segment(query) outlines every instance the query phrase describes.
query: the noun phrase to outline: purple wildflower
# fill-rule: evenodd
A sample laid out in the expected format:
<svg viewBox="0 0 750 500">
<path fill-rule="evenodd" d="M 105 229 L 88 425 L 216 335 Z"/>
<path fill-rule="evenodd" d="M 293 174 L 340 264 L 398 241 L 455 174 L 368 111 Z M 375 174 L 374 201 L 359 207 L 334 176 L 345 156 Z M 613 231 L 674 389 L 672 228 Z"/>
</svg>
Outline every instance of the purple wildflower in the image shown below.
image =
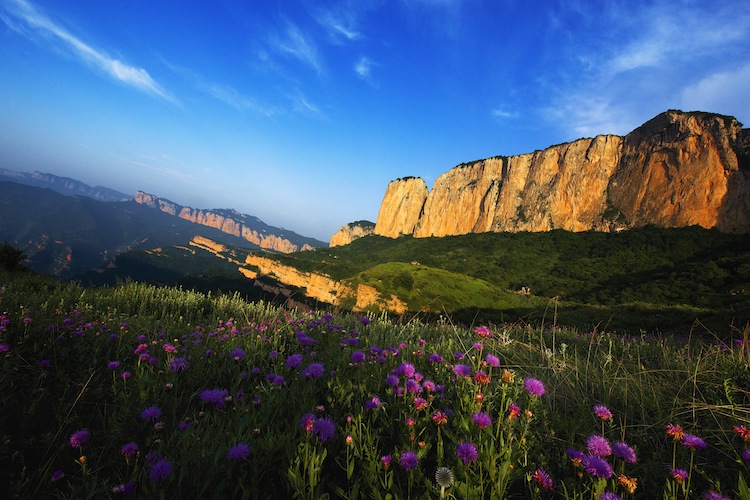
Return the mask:
<svg viewBox="0 0 750 500">
<path fill-rule="evenodd" d="M 124 380 L 126 380 L 131 377 L 131 372 L 127 371 L 123 371 L 121 374 L 121 378 Z"/>
<path fill-rule="evenodd" d="M 731 498 L 723 495 L 715 491 L 711 490 L 704 493 L 703 498 L 706 500 L 731 500 Z"/>
<path fill-rule="evenodd" d="M 85 428 L 77 431 L 72 434 L 69 439 L 70 446 L 74 448 L 79 448 L 87 442 L 90 437 L 90 432 Z"/>
<path fill-rule="evenodd" d="M 600 457 L 592 455 L 588 455 L 583 458 L 582 463 L 584 470 L 592 476 L 598 478 L 608 479 L 612 477 L 613 471 L 609 463 Z"/>
<path fill-rule="evenodd" d="M 318 379 L 324 374 L 325 370 L 323 364 L 319 363 L 312 363 L 305 368 L 302 372 L 302 376 L 306 378 L 313 378 Z"/>
<path fill-rule="evenodd" d="M 578 450 L 571 448 L 570 448 L 566 450 L 567 457 L 568 456 L 574 463 L 579 464 L 582 462 L 585 457 L 584 453 Z"/>
<path fill-rule="evenodd" d="M 352 362 L 356 364 L 364 362 L 366 358 L 365 354 L 361 351 L 354 351 L 356 352 L 352 353 L 351 358 Z"/>
<path fill-rule="evenodd" d="M 432 362 L 433 363 L 441 363 L 445 360 L 444 359 L 441 355 L 437 353 L 433 353 L 428 356 L 428 361 Z"/>
<path fill-rule="evenodd" d="M 681 444 L 689 448 L 693 453 L 697 450 L 702 450 L 707 448 L 706 442 L 701 438 L 695 435 L 689 434 L 684 434 L 681 439 Z"/>
<path fill-rule="evenodd" d="M 108 362 L 107 367 L 107 369 L 111 370 L 115 370 L 116 369 L 120 366 L 120 362 L 115 360 L 116 361 L 112 361 Z"/>
<path fill-rule="evenodd" d="M 368 410 L 374 410 L 380 407 L 381 403 L 381 402 L 378 396 L 374 395 L 373 395 L 364 403 L 364 407 Z"/>
<path fill-rule="evenodd" d="M 418 464 L 418 457 L 416 453 L 412 451 L 404 451 L 401 455 L 399 459 L 399 463 L 402 468 L 407 471 L 411 471 L 417 468 Z"/>
<path fill-rule="evenodd" d="M 385 456 L 381 456 L 381 460 L 385 469 L 389 468 L 392 462 L 392 456 L 390 455 L 383 455 Z"/>
<path fill-rule="evenodd" d="M 500 365 L 500 361 L 498 357 L 494 355 L 490 354 L 489 353 L 486 357 L 486 361 L 489 366 L 494 367 L 499 367 Z"/>
<path fill-rule="evenodd" d="M 548 473 L 543 469 L 539 468 L 532 474 L 532 478 L 536 480 L 537 482 L 543 489 L 552 490 L 554 489 L 554 483 Z"/>
<path fill-rule="evenodd" d="M 243 359 L 246 355 L 246 352 L 241 348 L 236 348 L 230 352 L 230 357 L 235 361 L 239 361 Z"/>
<path fill-rule="evenodd" d="M 478 459 L 478 451 L 476 447 L 473 443 L 467 442 L 462 442 L 457 445 L 456 450 L 456 456 L 463 461 L 464 464 L 468 464 Z"/>
<path fill-rule="evenodd" d="M 456 364 L 453 369 L 453 371 L 457 376 L 464 377 L 469 377 L 471 374 L 471 368 L 468 366 L 464 364 Z"/>
<path fill-rule="evenodd" d="M 603 492 L 599 498 L 599 500 L 622 500 L 622 498 L 618 495 L 614 493 L 610 492 Z"/>
<path fill-rule="evenodd" d="M 158 419 L 162 415 L 161 409 L 155 406 L 151 406 L 144 409 L 141 413 L 140 417 L 144 422 L 149 420 L 153 421 Z"/>
<path fill-rule="evenodd" d="M 750 464 L 750 448 L 746 449 L 744 449 L 741 453 L 741 458 L 746 464 Z"/>
<path fill-rule="evenodd" d="M 308 433 L 312 432 L 313 428 L 313 424 L 315 423 L 316 419 L 315 415 L 311 413 L 307 413 L 300 418 L 299 423 L 302 428 Z"/>
<path fill-rule="evenodd" d="M 125 457 L 134 457 L 137 453 L 139 448 L 137 443 L 131 442 L 126 444 L 121 447 L 121 455 Z"/>
<path fill-rule="evenodd" d="M 366 316 L 364 316 L 360 318 L 360 323 L 364 326 L 366 326 L 370 324 L 371 320 Z"/>
<path fill-rule="evenodd" d="M 53 472 L 51 476 L 51 480 L 52 482 L 56 482 L 63 478 L 65 476 L 64 472 L 60 469 L 58 469 Z"/>
<path fill-rule="evenodd" d="M 680 484 L 684 483 L 688 478 L 688 472 L 683 469 L 675 468 L 670 470 L 670 474 L 677 483 Z"/>
<path fill-rule="evenodd" d="M 416 372 L 415 367 L 410 363 L 403 363 L 393 371 L 396 373 L 394 374 L 404 376 L 405 378 L 409 378 L 413 377 Z"/>
<path fill-rule="evenodd" d="M 523 383 L 524 389 L 530 394 L 534 396 L 540 397 L 545 394 L 546 390 L 544 384 L 540 380 L 532 378 L 526 378 Z"/>
<path fill-rule="evenodd" d="M 611 420 L 614 417 L 611 411 L 606 405 L 598 404 L 593 407 L 592 412 L 594 416 L 603 421 Z"/>
<path fill-rule="evenodd" d="M 168 461 L 160 457 L 156 461 L 152 466 L 149 475 L 150 480 L 154 482 L 160 482 L 164 480 L 170 476 L 172 472 L 172 464 Z"/>
<path fill-rule="evenodd" d="M 223 407 L 225 403 L 225 399 L 229 394 L 227 390 L 221 389 L 211 389 L 202 391 L 199 397 L 202 402 L 207 403 L 214 404 L 218 408 Z"/>
<path fill-rule="evenodd" d="M 316 420 L 313 424 L 312 429 L 313 433 L 316 434 L 320 441 L 324 443 L 334 437 L 336 429 L 334 422 L 328 418 L 321 418 Z"/>
<path fill-rule="evenodd" d="M 0 353 L 6 353 L 10 352 L 11 349 L 9 345 L 7 344 L 0 344 Z"/>
<path fill-rule="evenodd" d="M 477 426 L 482 429 L 486 428 L 492 425 L 492 419 L 490 415 L 486 413 L 482 412 L 480 413 L 475 413 L 472 415 L 472 419 Z"/>
<path fill-rule="evenodd" d="M 116 495 L 121 495 L 125 497 L 130 496 L 135 492 L 136 485 L 131 482 L 122 483 L 113 487 L 111 492 Z"/>
<path fill-rule="evenodd" d="M 248 445 L 243 443 L 238 443 L 230 448 L 228 452 L 228 459 L 234 461 L 246 460 L 249 456 L 250 452 Z"/>
<path fill-rule="evenodd" d="M 614 455 L 618 458 L 626 462 L 631 463 L 636 463 L 637 459 L 636 453 L 632 447 L 623 442 L 617 442 L 612 447 Z"/>
<path fill-rule="evenodd" d="M 169 369 L 173 372 L 178 373 L 183 371 L 187 369 L 188 365 L 187 361 L 183 357 L 179 357 L 173 359 L 169 364 Z"/>
<path fill-rule="evenodd" d="M 599 435 L 592 435 L 587 438 L 586 443 L 587 449 L 590 454 L 599 457 L 607 457 L 612 453 L 612 449 L 610 444 L 607 439 Z"/>
<path fill-rule="evenodd" d="M 398 377 L 395 375 L 389 375 L 386 379 L 386 384 L 391 387 L 395 387 L 398 385 L 399 381 Z"/>
</svg>

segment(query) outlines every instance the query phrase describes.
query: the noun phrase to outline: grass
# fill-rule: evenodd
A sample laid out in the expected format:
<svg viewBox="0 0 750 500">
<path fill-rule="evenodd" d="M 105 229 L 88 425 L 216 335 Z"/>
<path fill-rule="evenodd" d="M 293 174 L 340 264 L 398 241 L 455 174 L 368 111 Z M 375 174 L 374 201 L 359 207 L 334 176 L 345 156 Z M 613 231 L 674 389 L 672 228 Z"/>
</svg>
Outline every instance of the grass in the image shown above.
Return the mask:
<svg viewBox="0 0 750 500">
<path fill-rule="evenodd" d="M 746 499 L 750 437 L 750 327 L 725 331 L 713 339 L 686 329 L 680 337 L 622 336 L 604 330 L 582 331 L 561 327 L 551 310 L 544 323 L 457 324 L 447 320 L 398 322 L 379 315 L 356 316 L 338 311 L 298 313 L 259 302 L 247 303 L 237 295 L 214 295 L 134 283 L 102 288 L 85 288 L 26 273 L 0 273 L 0 480 L 11 498 L 100 498 L 133 495 L 142 498 L 602 498 L 605 491 L 623 498 L 698 498 L 708 492 Z M 408 286 L 401 267 L 387 267 L 366 279 L 396 279 Z M 606 406 L 612 418 L 596 417 L 594 405 Z M 458 288 L 467 291 L 480 285 L 469 281 Z M 599 438 L 616 451 L 607 454 Z M 410 286 L 420 286 L 418 274 Z"/>
</svg>

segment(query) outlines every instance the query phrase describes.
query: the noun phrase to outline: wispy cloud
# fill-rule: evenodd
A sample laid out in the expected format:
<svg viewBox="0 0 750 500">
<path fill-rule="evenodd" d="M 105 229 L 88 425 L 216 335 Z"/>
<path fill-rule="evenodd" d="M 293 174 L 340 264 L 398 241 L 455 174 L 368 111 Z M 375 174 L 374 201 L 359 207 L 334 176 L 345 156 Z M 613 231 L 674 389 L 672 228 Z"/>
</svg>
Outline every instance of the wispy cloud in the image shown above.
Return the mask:
<svg viewBox="0 0 750 500">
<path fill-rule="evenodd" d="M 240 92 L 235 88 L 229 85 L 209 81 L 204 78 L 192 70 L 182 66 L 173 64 L 165 60 L 161 60 L 163 64 L 172 71 L 189 82 L 198 89 L 209 94 L 212 97 L 234 108 L 239 111 L 249 111 L 270 117 L 275 115 L 279 112 L 275 107 L 261 102 L 245 95 Z"/>
<path fill-rule="evenodd" d="M 513 112 L 507 111 L 502 108 L 496 108 L 491 110 L 491 114 L 495 119 L 502 120 L 518 118 L 519 116 L 518 112 Z"/>
<path fill-rule="evenodd" d="M 354 41 L 361 38 L 362 34 L 358 31 L 355 10 L 350 8 L 337 10 L 331 9 L 320 10 L 315 17 L 316 21 L 325 29 L 334 40 L 338 40 L 343 39 L 347 41 Z"/>
<path fill-rule="evenodd" d="M 325 116 L 323 112 L 311 101 L 308 98 L 300 89 L 294 88 L 287 96 L 291 102 L 293 111 L 303 115 L 314 116 L 324 118 Z"/>
<path fill-rule="evenodd" d="M 680 108 L 687 110 L 705 110 L 738 116 L 742 120 L 750 120 L 750 100 L 747 96 L 747 92 L 750 87 L 750 60 L 744 65 L 734 69 L 713 73 L 705 77 L 696 83 L 687 87 L 682 91 Z"/>
<path fill-rule="evenodd" d="M 542 112 L 549 120 L 567 131 L 589 136 L 601 133 L 627 133 L 654 114 L 672 107 L 698 108 L 732 114 L 731 110 L 713 108 L 716 104 L 724 102 L 729 107 L 728 99 L 721 99 L 722 91 L 736 98 L 735 107 L 748 108 L 746 93 L 738 90 L 742 84 L 747 88 L 750 55 L 750 4 L 737 0 L 716 5 L 689 1 L 658 0 L 631 4 L 608 3 L 593 16 L 574 0 L 566 4 L 569 25 L 558 24 L 560 47 L 569 56 L 561 64 L 550 68 L 544 85 L 545 101 Z"/>
<path fill-rule="evenodd" d="M 122 83 L 172 103 L 177 103 L 176 99 L 160 86 L 149 74 L 145 69 L 129 65 L 89 45 L 61 26 L 55 23 L 33 4 L 26 0 L 2 0 L 3 13 L 0 17 L 12 29 L 32 39 L 42 39 L 54 44 L 55 48 L 60 48 L 88 64 L 101 70 L 112 78 Z"/>
<path fill-rule="evenodd" d="M 378 87 L 373 79 L 372 74 L 373 67 L 378 65 L 370 58 L 365 56 L 361 56 L 354 65 L 354 69 L 355 73 L 359 78 L 373 86 Z"/>
<path fill-rule="evenodd" d="M 287 22 L 284 32 L 271 37 L 270 42 L 272 48 L 281 55 L 295 59 L 313 68 L 318 74 L 322 74 L 323 68 L 317 46 L 314 40 L 311 36 L 307 36 L 300 28 L 291 22 Z"/>
</svg>

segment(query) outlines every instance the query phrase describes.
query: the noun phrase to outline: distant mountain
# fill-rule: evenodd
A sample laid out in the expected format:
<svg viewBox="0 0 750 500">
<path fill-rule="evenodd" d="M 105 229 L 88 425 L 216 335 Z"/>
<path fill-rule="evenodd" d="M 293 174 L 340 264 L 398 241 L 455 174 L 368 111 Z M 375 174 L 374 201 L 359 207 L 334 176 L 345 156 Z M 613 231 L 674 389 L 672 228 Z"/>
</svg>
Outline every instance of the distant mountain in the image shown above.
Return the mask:
<svg viewBox="0 0 750 500">
<path fill-rule="evenodd" d="M 132 201 L 102 202 L 86 196 L 66 196 L 47 188 L 43 189 L 13 182 L 0 181 L 0 239 L 23 251 L 28 257 L 27 265 L 36 271 L 54 275 L 64 279 L 98 268 L 102 269 L 111 265 L 116 255 L 134 249 L 152 249 L 169 246 L 188 246 L 195 236 L 202 236 L 224 244 L 247 249 L 260 249 L 259 245 L 216 229 L 178 218 Z"/>
<path fill-rule="evenodd" d="M 58 193 L 69 196 L 77 195 L 92 198 L 99 201 L 108 202 L 125 201 L 132 200 L 133 196 L 128 195 L 109 188 L 98 186 L 92 187 L 84 183 L 68 177 L 62 177 L 47 173 L 42 173 L 37 171 L 31 172 L 23 172 L 0 168 L 0 181 L 6 180 L 35 187 L 48 188 Z"/>
<path fill-rule="evenodd" d="M 328 246 L 325 242 L 311 238 L 302 236 L 292 231 L 270 226 L 256 217 L 240 213 L 232 209 L 198 209 L 182 206 L 166 199 L 162 199 L 150 194 L 138 191 L 135 197 L 135 202 L 194 223 L 214 228 L 247 241 L 264 249 L 287 253 Z"/>
</svg>

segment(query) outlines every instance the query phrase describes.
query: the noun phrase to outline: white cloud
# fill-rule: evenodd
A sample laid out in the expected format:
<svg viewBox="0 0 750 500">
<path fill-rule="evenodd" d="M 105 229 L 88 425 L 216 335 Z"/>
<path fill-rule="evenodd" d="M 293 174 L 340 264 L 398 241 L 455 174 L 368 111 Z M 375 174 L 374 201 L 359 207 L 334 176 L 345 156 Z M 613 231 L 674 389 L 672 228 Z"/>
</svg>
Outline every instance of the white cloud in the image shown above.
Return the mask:
<svg viewBox="0 0 750 500">
<path fill-rule="evenodd" d="M 30 2 L 26 0 L 4 0 L 1 5 L 5 13 L 0 17 L 12 29 L 32 39 L 39 38 L 45 39 L 55 44 L 55 48 L 60 48 L 87 63 L 103 71 L 115 80 L 175 104 L 177 100 L 155 82 L 145 69 L 128 65 L 87 44 L 64 28 L 55 23 L 39 10 Z"/>
<path fill-rule="evenodd" d="M 371 85 L 376 86 L 372 77 L 372 71 L 374 66 L 377 66 L 377 64 L 369 58 L 365 56 L 361 56 L 357 61 L 354 66 L 354 70 L 358 77 L 365 81 Z"/>
<path fill-rule="evenodd" d="M 685 110 L 696 110 L 716 112 L 735 116 L 741 121 L 750 119 L 750 99 L 747 94 L 750 87 L 750 60 L 740 67 L 730 70 L 718 72 L 706 76 L 696 83 L 687 87 L 682 91 L 681 102 L 681 108 Z"/>
<path fill-rule="evenodd" d="M 354 41 L 360 39 L 362 35 L 357 29 L 356 24 L 356 18 L 353 10 L 349 8 L 345 10 L 321 10 L 315 17 L 318 23 L 325 28 L 328 33 L 335 39 L 343 38 L 348 41 Z"/>
<path fill-rule="evenodd" d="M 517 118 L 519 116 L 517 112 L 510 112 L 505 110 L 501 108 L 496 108 L 491 111 L 491 115 L 495 118 L 500 120 L 511 119 Z"/>
<path fill-rule="evenodd" d="M 287 57 L 290 57 L 310 66 L 320 75 L 323 69 L 317 47 L 312 37 L 307 36 L 295 25 L 289 22 L 283 35 L 278 35 L 271 38 L 271 45 L 275 51 Z"/>
</svg>

